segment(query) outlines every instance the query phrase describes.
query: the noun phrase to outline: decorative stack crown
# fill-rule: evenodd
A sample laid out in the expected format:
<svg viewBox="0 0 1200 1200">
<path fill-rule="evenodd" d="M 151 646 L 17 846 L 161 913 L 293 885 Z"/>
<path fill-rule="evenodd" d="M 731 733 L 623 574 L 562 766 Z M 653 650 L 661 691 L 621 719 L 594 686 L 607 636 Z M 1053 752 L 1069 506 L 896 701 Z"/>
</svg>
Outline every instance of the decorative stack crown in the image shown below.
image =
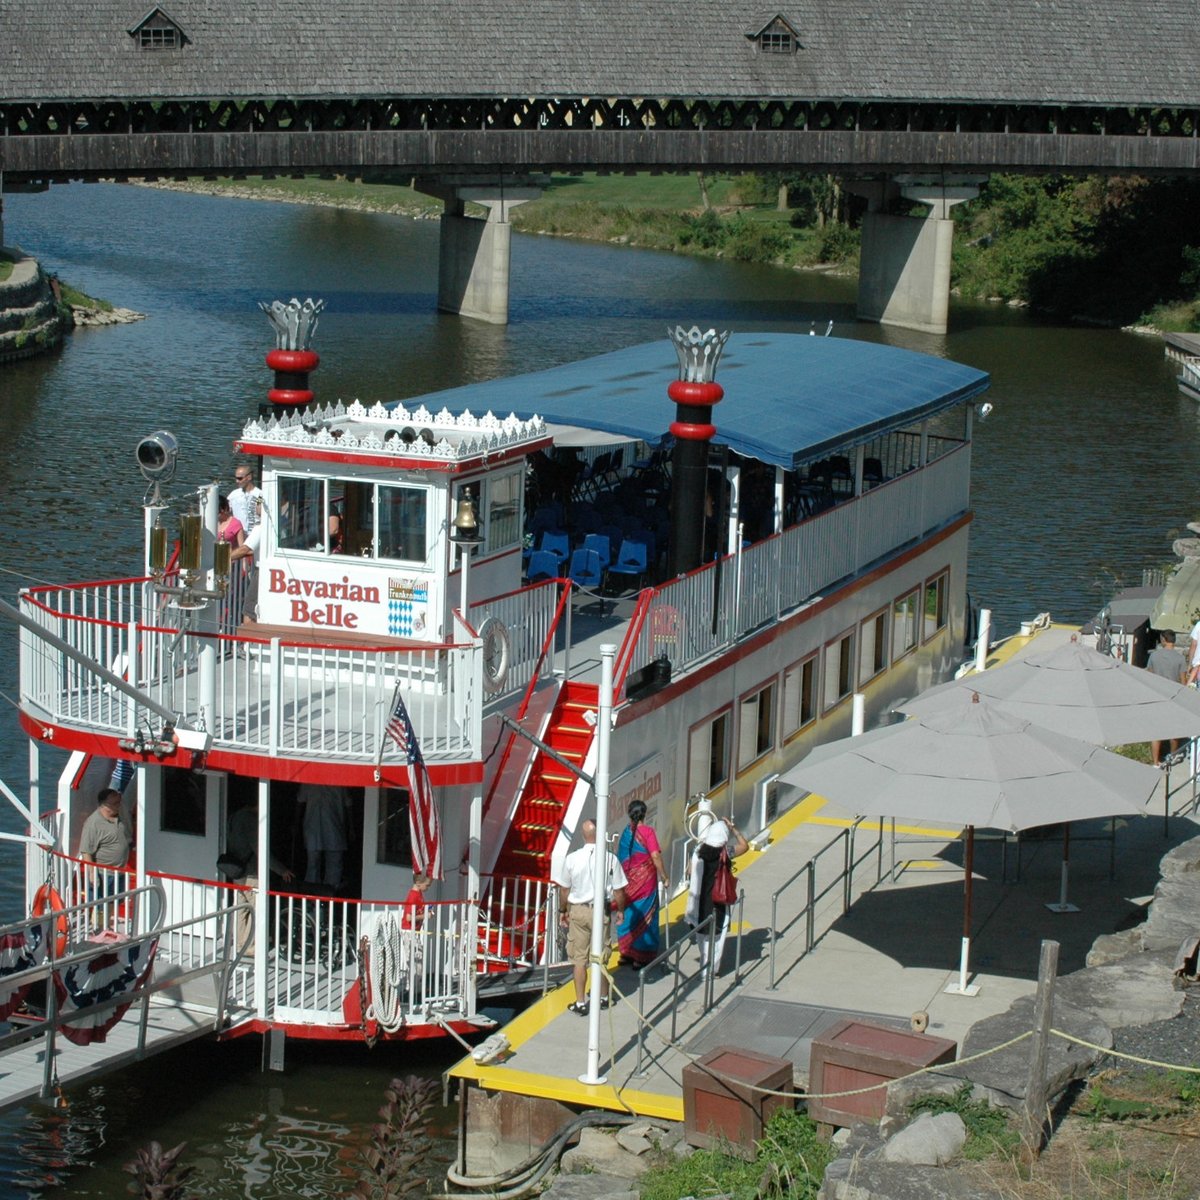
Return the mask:
<svg viewBox="0 0 1200 1200">
<path fill-rule="evenodd" d="M 324 300 L 306 299 L 303 303 L 294 297 L 286 303 L 278 300 L 270 302 L 259 302 L 259 306 L 264 312 L 275 329 L 277 350 L 308 350 L 318 323 L 318 316 L 325 306 Z"/>
<path fill-rule="evenodd" d="M 679 379 L 686 382 L 705 383 L 712 382 L 726 342 L 730 334 L 728 330 L 719 332 L 714 329 L 703 331 L 697 325 L 686 331 L 681 325 L 673 328 L 668 327 L 668 334 L 675 348 L 679 362 Z"/>
</svg>

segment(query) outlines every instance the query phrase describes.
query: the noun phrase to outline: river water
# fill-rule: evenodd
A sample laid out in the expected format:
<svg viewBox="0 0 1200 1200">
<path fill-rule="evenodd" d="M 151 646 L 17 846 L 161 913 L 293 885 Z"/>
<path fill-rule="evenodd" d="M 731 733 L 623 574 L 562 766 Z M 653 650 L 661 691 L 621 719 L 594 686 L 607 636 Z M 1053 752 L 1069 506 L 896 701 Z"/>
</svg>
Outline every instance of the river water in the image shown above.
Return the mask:
<svg viewBox="0 0 1200 1200">
<path fill-rule="evenodd" d="M 955 304 L 947 336 L 929 336 L 854 323 L 854 280 L 534 237 L 514 238 L 509 326 L 495 327 L 435 314 L 438 223 L 405 218 L 208 197 L 118 185 L 69 185 L 44 194 L 5 196 L 6 235 L 76 287 L 148 315 L 134 326 L 76 332 L 54 357 L 0 367 L 0 491 L 9 532 L 0 551 L 0 594 L 10 601 L 22 585 L 132 575 L 140 562 L 139 509 L 144 489 L 132 458 L 137 439 L 161 427 L 178 433 L 182 448 L 178 488 L 215 476 L 231 481 L 231 441 L 272 382 L 262 357 L 274 339 L 255 301 L 313 295 L 328 301 L 314 344 L 323 360 L 313 379 L 319 398 L 397 399 L 464 382 L 530 370 L 663 336 L 668 323 L 697 323 L 742 330 L 804 331 L 833 319 L 837 336 L 883 341 L 959 360 L 991 372 L 993 414 L 977 428 L 973 468 L 972 599 L 994 610 L 1000 634 L 1042 610 L 1062 619 L 1086 619 L 1121 584 L 1139 582 L 1141 567 L 1169 561 L 1172 535 L 1194 517 L 1200 429 L 1196 406 L 1178 394 L 1158 340 L 1120 332 L 1043 323 L 996 306 Z M 148 1140 L 189 1141 L 195 1195 L 221 1200 L 339 1195 L 348 1189 L 346 1173 L 393 1076 L 415 1068 L 428 1075 L 453 1058 L 449 1051 L 345 1050 L 289 1045 L 286 1074 L 261 1074 L 256 1043 L 181 1051 L 75 1093 L 66 1111 L 33 1107 L 5 1121 L 10 1134 L 0 1149 L 0 1195 L 90 1198 L 124 1193 L 122 1166 Z M 17 693 L 16 628 L 0 628 L 0 779 L 24 793 L 29 757 L 9 700 Z M 12 842 L 0 844 L 0 913 L 16 912 L 23 864 Z M 17 828 L 16 814 L 2 805 L 0 828 Z"/>
</svg>

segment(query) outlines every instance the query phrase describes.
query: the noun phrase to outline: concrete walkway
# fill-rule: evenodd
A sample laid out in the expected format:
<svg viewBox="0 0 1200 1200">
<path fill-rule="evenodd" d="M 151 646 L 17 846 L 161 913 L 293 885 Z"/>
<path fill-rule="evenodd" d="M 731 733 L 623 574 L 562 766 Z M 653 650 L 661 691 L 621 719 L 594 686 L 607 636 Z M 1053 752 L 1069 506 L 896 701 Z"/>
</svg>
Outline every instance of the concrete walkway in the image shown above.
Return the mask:
<svg viewBox="0 0 1200 1200">
<path fill-rule="evenodd" d="M 620 1000 L 602 1015 L 600 1051 L 605 1085 L 582 1085 L 576 1077 L 586 1068 L 588 1022 L 565 1009 L 573 995 L 569 987 L 544 998 L 505 1029 L 513 1048 L 504 1063 L 481 1068 L 467 1059 L 450 1072 L 491 1089 L 682 1120 L 682 1068 L 699 1054 L 724 1043 L 792 1059 L 798 1083 L 806 1082 L 810 1038 L 847 1013 L 869 1013 L 904 1025 L 917 1010 L 929 1013 L 929 1032 L 961 1042 L 971 1025 L 1035 990 L 1040 941 L 1049 937 L 1061 942 L 1060 975 L 1081 968 L 1094 938 L 1140 921 L 1158 879 L 1158 863 L 1168 849 L 1198 832 L 1191 818 L 1163 820 L 1161 795 L 1156 815 L 1116 822 L 1115 845 L 1110 842 L 1108 821 L 1072 825 L 1070 899 L 1080 911 L 1056 914 L 1045 905 L 1059 899 L 1062 835 L 976 841 L 972 961 L 973 997 L 945 993 L 946 985 L 957 981 L 963 918 L 962 847 L 954 832 L 897 826 L 893 879 L 890 827 L 879 845 L 878 825 L 861 825 L 855 835 L 854 903 L 843 913 L 842 867 L 849 816 L 813 796 L 779 820 L 766 850 L 741 859 L 739 874 L 745 898 L 741 919 L 741 968 L 735 973 L 735 938 L 729 939 L 712 1009 L 705 1011 L 696 949 L 690 944 L 681 956 L 681 970 L 646 978 L 624 968 L 613 973 Z M 830 891 L 814 908 L 815 947 L 805 954 L 807 880 L 803 875 L 782 892 L 776 913 L 775 986 L 771 984 L 772 897 L 821 849 L 840 838 L 818 861 L 814 892 Z M 673 945 L 686 935 L 675 902 L 669 934 Z M 639 1013 L 644 1014 L 645 1051 L 638 1066 Z"/>
</svg>

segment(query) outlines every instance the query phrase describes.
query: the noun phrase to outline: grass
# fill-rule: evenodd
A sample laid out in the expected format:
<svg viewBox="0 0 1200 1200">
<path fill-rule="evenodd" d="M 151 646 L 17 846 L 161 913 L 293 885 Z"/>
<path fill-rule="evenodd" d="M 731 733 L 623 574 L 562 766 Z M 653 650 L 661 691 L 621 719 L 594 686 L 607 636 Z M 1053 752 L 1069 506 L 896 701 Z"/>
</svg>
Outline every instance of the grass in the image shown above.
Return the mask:
<svg viewBox="0 0 1200 1200">
<path fill-rule="evenodd" d="M 935 1115 L 952 1112 L 960 1116 L 967 1130 L 967 1140 L 963 1149 L 963 1157 L 974 1162 L 997 1155 L 1010 1158 L 1014 1155 L 1021 1140 L 1007 1111 L 993 1107 L 986 1102 L 972 1100 L 972 1085 L 965 1084 L 951 1094 L 933 1094 L 925 1096 L 913 1103 L 909 1111 L 915 1115 L 925 1113 Z"/>
<path fill-rule="evenodd" d="M 0 282 L 6 281 L 11 275 L 13 267 L 13 260 L 8 256 L 0 251 Z"/>
<path fill-rule="evenodd" d="M 107 312 L 113 310 L 113 305 L 108 301 L 91 297 L 68 284 L 60 280 L 59 285 L 63 303 L 73 307 L 92 308 Z"/>
<path fill-rule="evenodd" d="M 816 1196 L 826 1166 L 833 1156 L 831 1148 L 817 1137 L 816 1127 L 805 1113 L 781 1108 L 769 1120 L 762 1139 L 756 1145 L 756 1158 L 746 1160 L 714 1150 L 698 1150 L 687 1158 L 669 1161 L 648 1171 L 639 1182 L 640 1200 L 678 1200 L 686 1195 L 697 1198 L 727 1196 L 734 1200 L 760 1200 L 786 1196 L 791 1200 L 809 1200 Z"/>
</svg>

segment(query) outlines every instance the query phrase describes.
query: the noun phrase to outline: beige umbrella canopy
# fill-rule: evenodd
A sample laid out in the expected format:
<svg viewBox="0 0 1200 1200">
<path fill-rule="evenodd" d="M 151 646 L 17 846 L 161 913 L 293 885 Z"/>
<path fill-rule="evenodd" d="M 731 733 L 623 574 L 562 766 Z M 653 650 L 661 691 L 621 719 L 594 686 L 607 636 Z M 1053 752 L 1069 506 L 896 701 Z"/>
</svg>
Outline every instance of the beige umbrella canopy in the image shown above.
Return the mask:
<svg viewBox="0 0 1200 1200">
<path fill-rule="evenodd" d="M 1064 736 L 1005 713 L 976 697 L 973 702 L 821 746 L 781 777 L 781 781 L 822 795 L 859 816 L 932 821 L 966 827 L 964 925 L 958 990 L 966 993 L 970 943 L 974 828 L 978 827 L 1018 831 L 1037 826 L 1140 812 L 1161 779 L 1158 771 L 1082 741 Z"/>
<path fill-rule="evenodd" d="M 1200 692 L 1100 653 L 1074 640 L 1047 651 L 1038 651 L 1001 666 L 935 687 L 899 707 L 909 715 L 924 715 L 968 705 L 976 692 L 996 709 L 1064 735 L 1106 746 L 1146 741 L 1200 736 Z"/>
</svg>

